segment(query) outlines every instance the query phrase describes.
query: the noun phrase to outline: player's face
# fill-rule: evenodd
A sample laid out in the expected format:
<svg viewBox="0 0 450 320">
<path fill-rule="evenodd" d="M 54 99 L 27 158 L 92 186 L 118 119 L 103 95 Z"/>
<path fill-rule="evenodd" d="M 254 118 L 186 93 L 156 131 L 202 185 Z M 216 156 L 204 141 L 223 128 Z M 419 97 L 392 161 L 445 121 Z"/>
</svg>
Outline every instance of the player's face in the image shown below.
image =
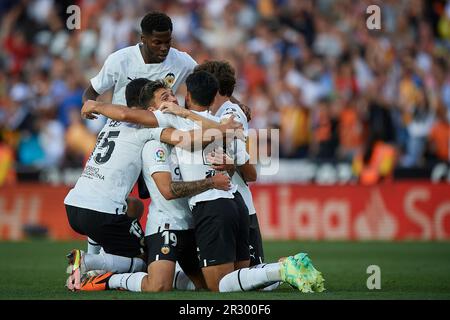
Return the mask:
<svg viewBox="0 0 450 320">
<path fill-rule="evenodd" d="M 147 53 L 151 61 L 155 63 L 160 63 L 164 61 L 168 55 L 171 44 L 172 39 L 171 35 L 171 31 L 159 32 L 155 31 L 150 35 L 143 35 L 142 40 L 143 44 L 147 47 Z"/>
<path fill-rule="evenodd" d="M 153 111 L 158 109 L 159 106 L 164 102 L 170 102 L 174 103 L 178 105 L 178 102 L 176 97 L 173 93 L 171 89 L 162 88 L 160 89 L 159 89 L 155 92 L 153 102 L 154 102 L 152 106 L 150 106 L 149 110 Z"/>
</svg>

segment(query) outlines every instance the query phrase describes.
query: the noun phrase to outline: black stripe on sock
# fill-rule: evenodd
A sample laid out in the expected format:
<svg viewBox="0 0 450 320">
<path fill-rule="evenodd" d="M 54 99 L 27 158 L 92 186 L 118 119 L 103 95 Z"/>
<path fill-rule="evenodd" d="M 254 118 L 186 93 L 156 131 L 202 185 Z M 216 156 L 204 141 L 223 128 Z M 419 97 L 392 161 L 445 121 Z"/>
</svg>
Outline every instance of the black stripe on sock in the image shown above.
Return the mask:
<svg viewBox="0 0 450 320">
<path fill-rule="evenodd" d="M 242 286 L 240 278 L 240 273 L 242 269 L 239 269 L 238 272 L 238 276 L 237 274 L 238 280 L 238 282 L 240 287 L 242 291 L 245 291 L 243 287 Z"/>
<path fill-rule="evenodd" d="M 131 261 L 130 266 L 127 272 L 128 273 L 132 272 L 132 268 L 134 263 L 134 258 L 131 258 Z"/>
<path fill-rule="evenodd" d="M 175 286 L 174 287 L 175 289 L 179 289 L 177 287 L 177 281 L 180 271 L 181 270 L 177 271 L 175 276 L 174 283 Z"/>
<path fill-rule="evenodd" d="M 96 243 L 94 243 L 88 240 L 88 243 L 91 245 L 96 246 L 100 246 Z"/>
<path fill-rule="evenodd" d="M 126 280 L 125 287 L 128 291 L 129 289 L 127 283 L 129 278 L 133 275 L 131 273 L 127 278 Z"/>
</svg>

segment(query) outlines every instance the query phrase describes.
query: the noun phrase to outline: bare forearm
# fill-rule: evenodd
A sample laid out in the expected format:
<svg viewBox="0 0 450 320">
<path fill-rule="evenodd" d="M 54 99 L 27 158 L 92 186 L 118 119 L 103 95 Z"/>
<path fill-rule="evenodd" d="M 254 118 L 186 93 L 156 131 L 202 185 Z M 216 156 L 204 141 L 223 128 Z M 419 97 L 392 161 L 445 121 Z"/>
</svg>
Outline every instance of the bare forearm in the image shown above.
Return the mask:
<svg viewBox="0 0 450 320">
<path fill-rule="evenodd" d="M 84 91 L 82 99 L 83 103 L 87 101 L 88 100 L 96 100 L 99 95 L 93 88 L 94 87 L 90 86 Z"/>
<path fill-rule="evenodd" d="M 132 109 L 125 106 L 107 103 L 103 103 L 96 106 L 94 112 L 101 114 L 111 119 L 118 121 L 139 124 L 149 127 L 158 127 L 158 122 L 156 118 L 152 112 L 146 110 Z"/>
<path fill-rule="evenodd" d="M 254 165 L 247 163 L 243 165 L 238 167 L 239 174 L 240 174 L 244 181 L 249 182 L 255 182 L 257 179 L 257 173 L 256 168 Z"/>
<path fill-rule="evenodd" d="M 206 178 L 206 179 L 195 181 L 185 182 L 187 181 L 182 181 L 172 182 L 170 186 L 171 191 L 176 198 L 189 197 L 199 194 L 210 189 L 214 188 L 214 184 L 212 178 Z"/>
</svg>

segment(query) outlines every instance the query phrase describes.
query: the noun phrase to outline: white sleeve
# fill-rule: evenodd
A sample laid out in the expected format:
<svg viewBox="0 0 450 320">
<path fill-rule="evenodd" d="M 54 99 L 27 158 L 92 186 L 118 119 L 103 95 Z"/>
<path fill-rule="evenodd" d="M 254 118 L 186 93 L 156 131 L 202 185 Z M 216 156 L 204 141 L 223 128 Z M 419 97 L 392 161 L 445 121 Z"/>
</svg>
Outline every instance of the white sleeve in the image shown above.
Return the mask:
<svg viewBox="0 0 450 320">
<path fill-rule="evenodd" d="M 112 54 L 107 57 L 101 70 L 95 77 L 90 80 L 92 86 L 97 93 L 102 94 L 113 87 L 118 77 L 119 72 L 118 67 L 119 65 Z"/>
<path fill-rule="evenodd" d="M 194 69 L 198 64 L 190 55 L 186 53 L 185 56 L 185 60 L 183 76 L 181 83 L 183 83 L 185 82 L 187 77 L 192 73 Z"/>
<path fill-rule="evenodd" d="M 235 143 L 236 148 L 233 147 L 233 149 L 236 149 L 235 154 L 235 161 L 237 166 L 239 166 L 244 165 L 248 160 L 249 162 L 250 157 L 246 150 L 246 146 L 245 142 L 239 139 L 236 139 L 236 145 Z"/>
<path fill-rule="evenodd" d="M 248 132 L 248 123 L 247 119 L 245 115 L 241 109 L 237 110 L 237 108 L 233 107 L 228 107 L 228 109 L 227 107 L 222 115 L 221 114 L 220 120 L 223 120 L 228 118 L 234 115 L 234 120 L 237 122 L 241 123 L 243 126 L 244 131 L 247 136 Z"/>
<path fill-rule="evenodd" d="M 167 146 L 163 143 L 153 140 L 146 143 L 142 151 L 142 161 L 144 169 L 144 173 L 150 177 L 153 173 L 158 172 L 171 172 L 170 168 L 169 159 L 170 154 Z"/>
<path fill-rule="evenodd" d="M 138 130 L 137 129 L 136 134 L 139 140 L 144 142 L 146 141 L 153 140 L 160 141 L 160 137 L 162 132 L 164 128 L 142 128 Z"/>
<path fill-rule="evenodd" d="M 159 127 L 166 128 L 170 127 L 173 128 L 180 130 L 188 131 L 192 129 L 199 128 L 199 126 L 197 125 L 192 121 L 191 120 L 179 117 L 172 114 L 162 113 L 161 111 L 157 110 L 158 111 L 154 111 L 154 114 L 157 119 Z"/>
</svg>

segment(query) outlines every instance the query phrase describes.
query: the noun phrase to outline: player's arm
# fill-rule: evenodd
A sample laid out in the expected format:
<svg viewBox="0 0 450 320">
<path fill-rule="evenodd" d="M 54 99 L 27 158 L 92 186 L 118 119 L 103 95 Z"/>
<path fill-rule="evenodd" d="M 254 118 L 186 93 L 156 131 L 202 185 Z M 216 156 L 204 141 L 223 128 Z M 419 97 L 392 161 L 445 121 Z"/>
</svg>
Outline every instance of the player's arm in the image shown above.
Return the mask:
<svg viewBox="0 0 450 320">
<path fill-rule="evenodd" d="M 101 114 L 111 119 L 118 121 L 139 124 L 149 127 L 156 127 L 160 126 L 158 120 L 153 112 L 147 110 L 130 108 L 126 106 L 91 100 L 87 100 L 83 105 L 81 112 L 82 117 L 88 119 L 95 119 L 97 118 L 96 114 Z M 204 130 L 209 129 L 216 129 L 216 133 L 226 133 L 231 130 L 240 129 L 242 125 L 232 119 L 221 123 L 205 118 L 190 111 L 183 109 L 188 112 L 184 112 L 184 117 L 198 122 Z M 209 130 L 209 134 L 213 134 L 212 130 Z M 164 125 L 164 127 L 169 127 L 169 125 Z"/>
<path fill-rule="evenodd" d="M 96 100 L 99 95 L 114 87 L 117 80 L 117 76 L 120 72 L 119 68 L 120 64 L 116 59 L 114 54 L 112 54 L 107 57 L 101 70 L 95 77 L 90 80 L 90 84 L 88 88 L 84 91 L 82 99 L 83 103 L 89 100 Z"/>
<path fill-rule="evenodd" d="M 210 135 L 205 131 L 201 129 L 196 129 L 188 131 L 184 131 L 171 128 L 165 128 L 162 132 L 159 140 L 170 145 L 176 146 L 184 149 L 190 151 L 194 151 L 202 149 L 214 141 L 216 135 Z"/>
<path fill-rule="evenodd" d="M 245 146 L 246 151 L 249 156 L 249 159 L 242 165 L 237 167 L 237 171 L 238 173 L 242 178 L 245 182 L 255 182 L 257 179 L 257 172 L 256 167 L 255 165 L 250 163 L 250 157 L 251 159 L 249 148 L 249 140 L 247 140 L 247 142 Z M 242 143 L 239 148 L 243 148 Z"/>
<path fill-rule="evenodd" d="M 238 122 L 234 121 L 234 117 L 225 121 L 220 123 L 210 119 L 204 117 L 196 113 L 181 107 L 175 103 L 169 102 L 163 102 L 158 109 L 165 113 L 169 113 L 195 122 L 199 124 L 203 130 L 215 129 L 220 131 L 224 133 L 227 130 L 235 130 L 242 129 L 242 124 Z"/>
<path fill-rule="evenodd" d="M 215 176 L 201 180 L 193 181 L 172 181 L 171 172 L 156 172 L 151 175 L 156 184 L 158 189 L 165 199 L 169 200 L 186 197 L 191 197 L 201 193 L 210 189 L 229 190 L 231 186 L 230 178 L 228 176 L 221 174 L 216 174 Z"/>
<path fill-rule="evenodd" d="M 249 163 L 249 161 L 247 161 L 244 165 L 240 166 L 237 167 L 236 170 L 246 183 L 247 182 L 255 182 L 257 179 L 257 171 L 255 165 Z"/>
<path fill-rule="evenodd" d="M 217 149 L 213 152 L 207 155 L 207 160 L 212 164 L 211 167 L 218 171 L 226 171 L 232 176 L 236 172 L 241 176 L 244 181 L 249 182 L 253 182 L 257 180 L 257 173 L 255 165 L 251 164 L 249 156 L 246 152 L 244 148 L 243 143 L 238 142 L 237 149 L 238 154 L 236 157 L 236 161 L 234 160 L 221 149 Z"/>
<path fill-rule="evenodd" d="M 237 104 L 241 108 L 244 113 L 246 117 L 248 122 L 251 120 L 251 109 L 246 105 L 235 98 L 236 97 L 231 96 L 230 99 L 231 102 Z"/>
<path fill-rule="evenodd" d="M 82 100 L 84 104 L 87 100 L 95 100 L 97 99 L 99 95 L 92 86 L 92 84 L 84 91 L 82 99 Z"/>
<path fill-rule="evenodd" d="M 93 119 L 97 118 L 96 114 L 101 114 L 111 119 L 118 121 L 139 124 L 149 127 L 159 127 L 158 121 L 153 112 L 147 110 L 137 109 L 132 109 L 126 106 L 91 100 L 87 100 L 83 105 L 81 112 L 82 117 L 88 119 Z"/>
</svg>

